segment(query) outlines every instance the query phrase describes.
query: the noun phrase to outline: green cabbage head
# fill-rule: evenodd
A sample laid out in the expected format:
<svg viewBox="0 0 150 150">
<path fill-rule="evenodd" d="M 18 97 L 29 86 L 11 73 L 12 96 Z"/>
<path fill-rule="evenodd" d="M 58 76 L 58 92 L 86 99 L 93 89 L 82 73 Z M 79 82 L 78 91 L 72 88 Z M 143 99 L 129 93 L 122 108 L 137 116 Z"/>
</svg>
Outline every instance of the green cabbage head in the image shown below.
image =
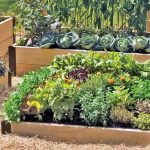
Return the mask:
<svg viewBox="0 0 150 150">
<path fill-rule="evenodd" d="M 81 44 L 82 48 L 89 50 L 93 48 L 96 44 L 99 38 L 97 35 L 91 35 L 87 33 L 83 33 L 82 36 L 81 40 Z"/>
<path fill-rule="evenodd" d="M 132 45 L 135 50 L 141 50 L 146 48 L 149 42 L 148 38 L 147 38 L 143 36 L 136 36 L 133 40 L 133 41 Z"/>
</svg>

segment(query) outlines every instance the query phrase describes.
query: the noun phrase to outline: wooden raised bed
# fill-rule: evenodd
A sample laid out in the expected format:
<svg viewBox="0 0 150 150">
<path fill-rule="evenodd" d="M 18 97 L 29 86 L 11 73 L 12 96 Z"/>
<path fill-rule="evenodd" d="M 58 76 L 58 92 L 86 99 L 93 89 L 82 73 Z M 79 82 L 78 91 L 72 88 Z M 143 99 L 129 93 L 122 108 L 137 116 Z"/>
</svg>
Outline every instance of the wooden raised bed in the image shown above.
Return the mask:
<svg viewBox="0 0 150 150">
<path fill-rule="evenodd" d="M 4 17 L 5 19 L 4 21 L 0 22 L 0 55 L 1 57 L 5 56 L 8 52 L 8 46 L 13 44 L 15 42 L 15 38 L 13 32 L 13 28 L 15 23 L 15 19 L 12 17 Z"/>
<path fill-rule="evenodd" d="M 2 133 L 4 134 L 9 133 L 21 136 L 27 136 L 31 137 L 36 136 L 49 140 L 59 142 L 65 142 L 83 144 L 92 143 L 92 144 L 96 143 L 113 144 L 117 144 L 134 145 L 138 145 L 145 146 L 150 144 L 150 131 L 146 131 L 130 129 L 112 128 L 91 127 L 83 126 L 78 126 L 68 125 L 58 124 L 38 123 L 25 122 L 17 123 L 11 123 L 11 124 L 4 122 L 1 123 L 2 129 Z"/>
<path fill-rule="evenodd" d="M 72 54 L 78 52 L 88 52 L 84 50 L 60 49 L 57 48 L 53 49 L 42 49 L 38 47 L 33 47 L 15 46 L 15 45 L 9 47 L 9 55 L 10 55 L 12 60 L 9 61 L 11 61 L 10 66 L 11 71 L 15 73 L 13 74 L 20 76 L 30 71 L 38 69 L 42 66 L 46 66 L 50 64 L 50 63 L 56 55 L 64 55 L 70 53 Z M 136 60 L 141 63 L 143 63 L 148 60 L 150 59 L 150 54 L 143 54 L 133 53 L 127 55 L 133 55 L 135 59 Z M 100 53 L 103 55 L 107 54 L 106 53 L 106 52 L 99 51 L 98 53 Z"/>
<path fill-rule="evenodd" d="M 7 74 L 9 74 L 10 73 L 6 73 L 5 76 L 0 77 L 0 90 L 6 88 L 10 87 L 11 85 L 11 76 Z"/>
</svg>

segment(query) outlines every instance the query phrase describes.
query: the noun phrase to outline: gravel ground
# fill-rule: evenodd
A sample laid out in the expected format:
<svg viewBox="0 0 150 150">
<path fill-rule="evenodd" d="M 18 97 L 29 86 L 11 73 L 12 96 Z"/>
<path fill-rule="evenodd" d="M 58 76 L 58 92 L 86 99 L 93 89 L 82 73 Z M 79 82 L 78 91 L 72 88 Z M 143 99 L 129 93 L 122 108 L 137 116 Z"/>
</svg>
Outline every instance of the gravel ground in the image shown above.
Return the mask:
<svg viewBox="0 0 150 150">
<path fill-rule="evenodd" d="M 56 143 L 49 141 L 48 141 L 41 139 L 35 138 L 37 137 L 29 138 L 20 137 L 13 135 L 1 135 L 1 132 L 0 134 L 0 150 L 150 150 L 150 145 L 146 147 L 129 147 L 122 145 L 110 145 L 96 144 L 92 145 L 92 144 L 81 145 L 62 143 Z M 15 87 L 18 82 L 22 82 L 20 78 L 13 78 L 13 87 L 9 89 L 6 89 L 2 91 L 0 91 L 0 111 L 2 107 L 2 104 L 9 94 L 10 92 L 15 90 Z"/>
</svg>

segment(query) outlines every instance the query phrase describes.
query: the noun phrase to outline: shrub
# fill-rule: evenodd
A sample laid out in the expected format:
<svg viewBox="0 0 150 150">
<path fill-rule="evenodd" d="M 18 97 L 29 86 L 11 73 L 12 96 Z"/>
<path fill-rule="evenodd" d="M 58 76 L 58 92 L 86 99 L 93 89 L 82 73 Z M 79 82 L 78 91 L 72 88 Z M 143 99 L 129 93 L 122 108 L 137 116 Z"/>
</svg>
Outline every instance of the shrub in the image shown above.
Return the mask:
<svg viewBox="0 0 150 150">
<path fill-rule="evenodd" d="M 134 125 L 139 128 L 142 129 L 146 130 L 150 130 L 150 114 L 140 113 L 138 117 L 139 118 L 134 118 L 133 121 Z"/>
<path fill-rule="evenodd" d="M 110 117 L 113 121 L 115 123 L 126 123 L 124 124 L 132 123 L 133 117 L 133 113 L 129 111 L 124 107 L 116 106 L 117 107 L 113 107 L 110 112 Z"/>
</svg>

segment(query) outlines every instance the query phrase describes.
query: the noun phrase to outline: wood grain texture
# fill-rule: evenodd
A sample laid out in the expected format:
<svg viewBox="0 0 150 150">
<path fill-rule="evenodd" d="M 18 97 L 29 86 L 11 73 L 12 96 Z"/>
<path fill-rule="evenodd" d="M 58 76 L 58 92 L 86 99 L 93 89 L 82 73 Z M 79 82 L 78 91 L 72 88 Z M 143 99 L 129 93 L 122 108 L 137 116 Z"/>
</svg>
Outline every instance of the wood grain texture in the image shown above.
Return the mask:
<svg viewBox="0 0 150 150">
<path fill-rule="evenodd" d="M 0 57 L 2 57 L 6 55 L 7 53 L 8 55 L 8 46 L 13 44 L 13 37 L 9 37 L 11 38 L 6 39 L 4 42 L 0 43 Z"/>
<path fill-rule="evenodd" d="M 0 77 L 0 89 L 7 88 L 8 88 L 8 74 L 6 73 L 7 74 L 3 77 L 4 76 Z"/>
<path fill-rule="evenodd" d="M 43 49 L 36 47 L 33 48 L 33 47 L 14 46 L 16 50 L 16 66 L 17 66 L 16 70 L 16 74 L 20 76 L 30 71 L 39 69 L 40 67 L 50 65 L 51 62 L 56 55 L 63 55 L 76 53 L 79 52 L 84 53 L 88 52 L 84 50 L 80 50 L 64 49 Z M 148 60 L 150 60 L 150 54 L 145 54 L 131 53 L 126 55 L 131 55 L 135 58 L 134 59 L 141 63 L 143 63 Z M 102 55 L 106 55 L 107 53 L 102 51 L 97 52 L 100 53 Z"/>
<path fill-rule="evenodd" d="M 0 36 L 1 34 L 0 39 L 0 43 L 13 36 L 13 17 L 11 17 L 1 22 L 0 23 Z"/>
<path fill-rule="evenodd" d="M 113 144 L 117 144 L 134 145 L 138 145 L 144 146 L 150 144 L 150 133 L 149 131 L 135 130 L 130 129 L 112 128 L 91 127 L 82 126 L 64 125 L 54 124 L 48 123 L 50 124 L 44 123 L 36 123 L 23 122 L 19 123 L 11 123 L 11 132 L 12 134 L 16 134 L 22 136 L 38 136 L 38 137 L 47 139 L 52 141 L 61 142 L 65 142 L 81 144 L 85 144 L 92 143 L 92 144 L 96 143 Z"/>
<path fill-rule="evenodd" d="M 1 22 L 0 23 L 0 56 L 3 56 L 7 54 L 8 52 L 8 46 L 13 44 L 14 40 L 13 30 L 14 22 L 14 18 L 12 17 L 6 17 L 6 20 L 5 20 Z"/>
<path fill-rule="evenodd" d="M 148 11 L 147 14 L 146 27 L 146 32 L 150 32 L 150 11 Z"/>
</svg>

